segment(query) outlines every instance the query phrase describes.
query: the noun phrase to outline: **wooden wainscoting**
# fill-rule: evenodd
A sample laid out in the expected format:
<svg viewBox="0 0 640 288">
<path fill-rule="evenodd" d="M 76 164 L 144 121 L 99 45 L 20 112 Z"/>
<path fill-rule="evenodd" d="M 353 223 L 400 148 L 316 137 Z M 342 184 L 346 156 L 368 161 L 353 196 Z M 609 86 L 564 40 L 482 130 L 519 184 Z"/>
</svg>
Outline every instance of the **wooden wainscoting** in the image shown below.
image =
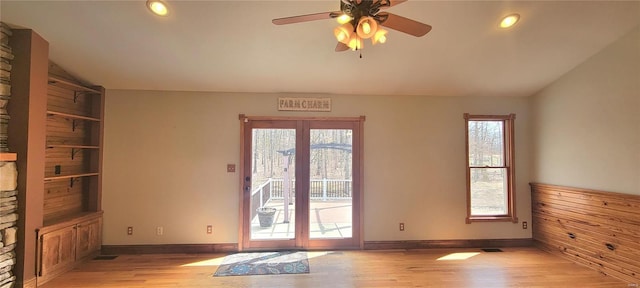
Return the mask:
<svg viewBox="0 0 640 288">
<path fill-rule="evenodd" d="M 580 264 L 596 269 L 602 274 L 609 275 L 630 283 L 640 283 L 640 196 L 636 195 L 599 191 L 535 183 L 531 183 L 532 201 L 532 220 L 533 235 L 536 245 L 543 249 L 560 255 Z"/>
</svg>

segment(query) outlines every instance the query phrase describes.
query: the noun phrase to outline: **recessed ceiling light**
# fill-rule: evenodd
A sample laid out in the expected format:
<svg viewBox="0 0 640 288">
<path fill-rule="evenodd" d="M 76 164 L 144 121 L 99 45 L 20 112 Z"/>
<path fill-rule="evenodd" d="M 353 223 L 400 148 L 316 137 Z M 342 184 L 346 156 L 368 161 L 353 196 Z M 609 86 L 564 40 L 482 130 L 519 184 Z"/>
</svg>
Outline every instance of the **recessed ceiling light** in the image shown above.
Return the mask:
<svg viewBox="0 0 640 288">
<path fill-rule="evenodd" d="M 520 17 L 520 15 L 518 14 L 511 14 L 506 16 L 501 20 L 500 25 L 501 28 L 509 28 L 516 24 L 518 21 Z"/>
<path fill-rule="evenodd" d="M 149 10 L 155 14 L 161 16 L 166 16 L 168 13 L 168 9 L 167 5 L 163 2 L 159 0 L 147 0 L 146 4 Z"/>
</svg>

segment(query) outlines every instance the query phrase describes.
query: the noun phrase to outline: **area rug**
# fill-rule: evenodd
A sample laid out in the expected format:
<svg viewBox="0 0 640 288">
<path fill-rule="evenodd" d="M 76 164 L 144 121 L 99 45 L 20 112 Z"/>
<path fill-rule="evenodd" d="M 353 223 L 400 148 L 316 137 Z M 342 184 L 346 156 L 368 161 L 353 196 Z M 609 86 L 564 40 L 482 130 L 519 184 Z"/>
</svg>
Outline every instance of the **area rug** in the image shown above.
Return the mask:
<svg viewBox="0 0 640 288">
<path fill-rule="evenodd" d="M 213 276 L 231 276 L 254 275 L 285 274 L 296 274 L 309 273 L 309 264 L 306 251 L 280 251 L 278 252 L 262 252 L 240 253 L 232 254 L 225 257 Z"/>
</svg>

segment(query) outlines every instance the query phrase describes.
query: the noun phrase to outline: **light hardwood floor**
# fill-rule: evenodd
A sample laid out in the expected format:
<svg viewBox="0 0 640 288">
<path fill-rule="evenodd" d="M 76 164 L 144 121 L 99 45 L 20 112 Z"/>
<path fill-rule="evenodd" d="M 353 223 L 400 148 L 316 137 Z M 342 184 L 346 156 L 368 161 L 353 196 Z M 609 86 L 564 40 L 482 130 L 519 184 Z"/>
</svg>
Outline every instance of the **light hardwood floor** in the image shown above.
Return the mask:
<svg viewBox="0 0 640 288">
<path fill-rule="evenodd" d="M 521 248 L 504 248 L 502 252 L 483 252 L 479 249 L 444 249 L 410 250 L 308 252 L 311 272 L 307 274 L 289 275 L 212 277 L 225 254 L 175 254 L 153 255 L 121 255 L 113 260 L 92 260 L 42 286 L 46 288 L 63 287 L 212 287 L 421 287 L 480 287 L 484 288 L 507 287 L 638 287 L 604 275 L 533 247 Z M 460 258 L 455 256 L 473 256 L 467 259 L 449 260 L 440 259 L 445 256 Z"/>
</svg>

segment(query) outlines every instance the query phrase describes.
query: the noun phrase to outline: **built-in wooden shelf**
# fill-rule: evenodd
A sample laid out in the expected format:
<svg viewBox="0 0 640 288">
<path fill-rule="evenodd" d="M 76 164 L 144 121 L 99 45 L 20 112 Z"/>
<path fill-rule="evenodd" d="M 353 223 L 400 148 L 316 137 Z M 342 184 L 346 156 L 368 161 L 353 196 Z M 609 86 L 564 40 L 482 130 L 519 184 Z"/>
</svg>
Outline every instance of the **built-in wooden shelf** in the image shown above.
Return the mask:
<svg viewBox="0 0 640 288">
<path fill-rule="evenodd" d="M 100 174 L 96 172 L 97 173 L 87 173 L 77 174 L 67 175 L 57 176 L 45 177 L 44 180 L 47 181 L 61 180 L 68 179 L 78 178 L 83 177 L 97 176 Z"/>
<path fill-rule="evenodd" d="M 101 248 L 102 230 L 102 171 L 105 89 L 99 86 L 78 81 L 47 59 L 49 43 L 32 31 L 23 29 L 18 33 L 14 33 L 11 39 L 23 44 L 13 47 L 24 61 L 14 61 L 13 72 L 18 72 L 21 85 L 12 86 L 12 94 L 22 96 L 11 111 L 17 116 L 14 129 L 31 123 L 29 130 L 39 137 L 28 137 L 17 132 L 14 145 L 19 155 L 0 153 L 1 160 L 27 157 L 19 151 L 23 148 L 30 150 L 29 162 L 24 161 L 24 172 L 18 181 L 18 188 L 26 200 L 19 210 L 20 230 L 28 232 L 19 234 L 22 246 L 15 250 L 18 259 L 28 259 L 13 266 L 19 281 L 40 286 L 98 254 Z M 35 187 L 24 196 L 25 187 Z"/>
<path fill-rule="evenodd" d="M 17 153 L 13 153 L 4 152 L 0 153 L 0 161 L 7 161 L 5 162 L 12 161 L 16 161 L 17 159 Z"/>
<path fill-rule="evenodd" d="M 67 89 L 77 91 L 88 92 L 92 93 L 101 94 L 102 93 L 98 90 L 88 87 L 80 85 L 77 84 L 64 79 L 53 76 L 49 76 L 48 78 L 48 82 L 50 85 L 57 86 Z"/>
<path fill-rule="evenodd" d="M 64 117 L 72 119 L 76 119 L 92 121 L 98 122 L 102 121 L 98 118 L 91 117 L 85 116 L 77 115 L 66 113 L 59 112 L 53 111 L 47 111 L 47 115 L 57 116 Z"/>
<path fill-rule="evenodd" d="M 63 144 L 57 145 L 53 144 L 51 145 L 47 145 L 47 149 L 56 148 L 64 148 L 71 149 L 70 157 L 72 161 L 74 159 L 76 154 L 81 151 L 85 149 L 97 149 L 101 148 L 99 146 L 83 145 L 69 145 Z"/>
<path fill-rule="evenodd" d="M 82 149 L 99 149 L 99 146 L 85 145 L 67 145 L 61 144 L 63 145 L 54 144 L 50 144 L 52 145 L 47 145 L 47 148 L 63 148 Z"/>
</svg>

